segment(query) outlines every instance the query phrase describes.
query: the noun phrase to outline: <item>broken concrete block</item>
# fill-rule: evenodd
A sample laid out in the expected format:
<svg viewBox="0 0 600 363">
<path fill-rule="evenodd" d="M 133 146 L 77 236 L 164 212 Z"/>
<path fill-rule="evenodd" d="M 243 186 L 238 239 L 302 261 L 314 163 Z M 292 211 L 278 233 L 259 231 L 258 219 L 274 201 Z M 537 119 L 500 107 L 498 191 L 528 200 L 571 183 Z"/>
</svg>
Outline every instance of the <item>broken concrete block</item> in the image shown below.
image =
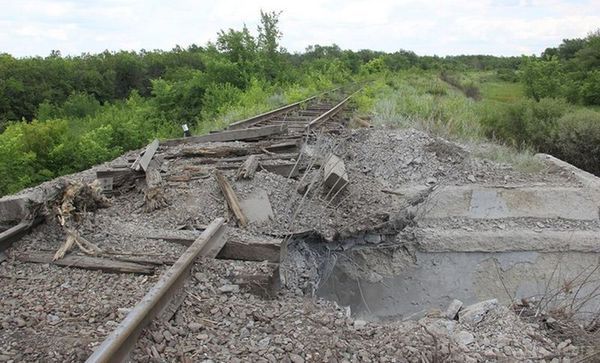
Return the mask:
<svg viewBox="0 0 600 363">
<path fill-rule="evenodd" d="M 366 233 L 364 237 L 365 242 L 373 244 L 377 244 L 381 243 L 383 239 L 381 235 L 380 234 L 372 233 Z"/>
<path fill-rule="evenodd" d="M 240 206 L 244 214 L 247 218 L 249 222 L 254 223 L 262 223 L 267 221 L 274 216 L 270 201 L 267 193 L 265 190 L 259 189 L 250 195 L 244 200 L 240 201 Z"/>
<path fill-rule="evenodd" d="M 454 320 L 459 312 L 463 305 L 463 302 L 459 300 L 455 299 L 450 303 L 450 304 L 446 310 L 445 315 L 448 319 Z"/>
<path fill-rule="evenodd" d="M 457 333 L 453 335 L 454 340 L 458 343 L 463 346 L 467 346 L 475 341 L 474 335 L 468 331 L 462 330 Z"/>
<path fill-rule="evenodd" d="M 419 324 L 424 324 L 427 328 L 427 329 L 436 334 L 442 336 L 448 336 L 454 333 L 457 323 L 456 321 L 443 319 L 435 319 L 433 320 L 429 318 L 424 318 L 419 320 Z"/>
<path fill-rule="evenodd" d="M 331 153 L 326 160 L 324 166 L 324 182 L 325 186 L 329 188 L 332 196 L 340 192 L 347 186 L 348 182 L 348 175 L 346 171 L 344 162 L 338 157 Z"/>
<path fill-rule="evenodd" d="M 494 309 L 498 307 L 498 303 L 497 299 L 492 299 L 484 301 L 468 306 L 459 312 L 459 320 L 461 323 L 468 324 L 472 325 L 477 324 L 482 321 L 485 316 L 489 311 Z"/>
</svg>

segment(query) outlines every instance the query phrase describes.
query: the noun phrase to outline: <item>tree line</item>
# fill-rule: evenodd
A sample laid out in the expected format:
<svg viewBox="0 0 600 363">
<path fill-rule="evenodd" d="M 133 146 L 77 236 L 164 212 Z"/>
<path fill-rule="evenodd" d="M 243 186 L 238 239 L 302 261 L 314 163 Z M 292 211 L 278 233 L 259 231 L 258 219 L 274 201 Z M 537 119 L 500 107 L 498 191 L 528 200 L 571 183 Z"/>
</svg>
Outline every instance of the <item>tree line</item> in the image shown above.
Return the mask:
<svg viewBox="0 0 600 363">
<path fill-rule="evenodd" d="M 78 171 L 142 146 L 154 137 L 175 137 L 181 134 L 181 124 L 186 123 L 196 133 L 205 132 L 241 118 L 289 103 L 348 82 L 379 77 L 402 70 L 415 69 L 436 72 L 451 70 L 458 72 L 473 70 L 494 71 L 502 78 L 512 81 L 523 80 L 526 86 L 536 88 L 528 66 L 544 62 L 570 62 L 568 56 L 563 60 L 548 60 L 546 55 L 532 59 L 520 57 L 499 57 L 480 55 L 446 56 L 420 56 L 411 51 L 401 50 L 389 53 L 370 50 L 355 51 L 342 49 L 336 45 L 311 45 L 303 52 L 289 52 L 280 45 L 282 34 L 279 28 L 279 12 L 261 12 L 259 26 L 253 31 L 245 27 L 218 31 L 215 42 L 183 48 L 178 46 L 169 51 L 152 50 L 108 52 L 75 56 L 63 56 L 56 50 L 46 57 L 16 58 L 8 54 L 0 54 L 0 196 L 58 176 Z M 585 59 L 578 50 L 573 58 Z M 549 96 L 541 93 L 540 99 Z"/>
</svg>

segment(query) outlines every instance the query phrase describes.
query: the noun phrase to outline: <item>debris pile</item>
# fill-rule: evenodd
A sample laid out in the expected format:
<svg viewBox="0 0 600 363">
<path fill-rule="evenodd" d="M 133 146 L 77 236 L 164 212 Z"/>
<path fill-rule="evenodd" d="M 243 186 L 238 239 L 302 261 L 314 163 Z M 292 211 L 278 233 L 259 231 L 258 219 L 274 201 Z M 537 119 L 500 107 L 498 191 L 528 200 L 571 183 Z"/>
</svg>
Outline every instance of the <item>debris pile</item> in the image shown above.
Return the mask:
<svg viewBox="0 0 600 363">
<path fill-rule="evenodd" d="M 575 347 L 568 342 L 554 342 L 538 327 L 524 322 L 510 310 L 491 301 L 464 307 L 450 318 L 439 312 L 431 312 L 429 316 L 416 320 L 400 322 L 370 322 L 350 317 L 349 310 L 330 302 L 301 297 L 285 291 L 276 299 L 266 299 L 245 293 L 235 282 L 240 272 L 260 268 L 239 262 L 235 263 L 217 260 L 204 260 L 194 269 L 192 282 L 185 287 L 188 297 L 171 322 L 154 322 L 141 338 L 133 355 L 135 361 L 158 359 L 189 362 L 209 360 L 218 361 L 267 361 L 272 362 L 289 361 L 293 362 L 324 361 L 430 361 L 456 362 L 509 361 L 567 359 L 576 355 Z"/>
<path fill-rule="evenodd" d="M 361 287 L 360 282 L 385 285 L 388 271 L 403 273 L 397 266 L 414 266 L 422 232 L 434 227 L 462 228 L 464 219 L 424 218 L 441 189 L 451 186 L 499 187 L 509 189 L 525 183 L 577 188 L 581 184 L 575 176 L 549 167 L 536 174 L 522 173 L 505 164 L 475 157 L 464 147 L 415 130 L 365 129 L 351 130 L 342 126 L 348 121 L 340 116 L 322 128 L 306 131 L 304 126 L 266 125 L 162 142 L 154 141 L 143 150 L 131 153 L 95 169 L 65 178 L 71 182 L 56 201 L 59 226 L 46 223 L 12 246 L 7 261 L 0 265 L 0 273 L 11 277 L 0 289 L 0 300 L 7 311 L 19 304 L 18 295 L 30 294 L 16 314 L 1 316 L 0 342 L 11 342 L 6 350 L 12 358 L 25 346 L 18 340 L 21 318 L 30 329 L 38 329 L 31 342 L 51 340 L 56 316 L 67 335 L 82 330 L 87 335 L 76 342 L 77 352 L 55 354 L 53 359 L 72 359 L 87 355 L 124 315 L 115 312 L 129 310 L 159 273 L 195 241 L 210 222 L 223 216 L 227 222 L 227 239 L 214 254 L 219 260 L 203 259 L 194 266 L 193 279 L 187 282 L 181 305 L 169 322 L 156 322 L 145 332 L 134 353 L 134 360 L 227 361 L 426 361 L 545 360 L 568 358 L 577 354 L 571 342 L 551 340 L 542 327 L 527 323 L 497 301 L 483 301 L 473 305 L 454 301 L 444 312 L 428 311 L 411 321 L 363 321 L 351 308 L 314 297 L 345 252 L 361 254 L 361 249 L 386 253 L 391 246 L 402 252 L 387 257 L 401 259 L 396 266 L 367 253 L 347 283 Z M 52 292 L 82 303 L 74 310 L 37 305 Z M 82 290 L 97 294 L 99 303 L 86 310 Z M 600 228 L 596 220 L 570 223 L 593 232 Z M 28 288 L 19 287 L 18 279 L 47 275 L 49 283 L 35 277 Z M 464 222 L 467 227 L 502 223 L 484 219 Z M 111 275 L 85 271 L 91 269 L 136 274 L 127 281 L 128 275 Z M 36 351 L 18 355 L 21 360 L 40 359 Z M 539 222 L 515 217 L 510 221 L 519 226 Z M 59 265 L 84 269 L 72 275 Z M 38 256 L 56 250 L 53 260 Z M 76 245 L 84 254 L 66 253 Z M 52 298 L 51 303 L 66 304 L 61 299 Z M 90 277 L 103 276 L 98 284 Z M 111 302 L 111 291 L 119 297 Z"/>
</svg>

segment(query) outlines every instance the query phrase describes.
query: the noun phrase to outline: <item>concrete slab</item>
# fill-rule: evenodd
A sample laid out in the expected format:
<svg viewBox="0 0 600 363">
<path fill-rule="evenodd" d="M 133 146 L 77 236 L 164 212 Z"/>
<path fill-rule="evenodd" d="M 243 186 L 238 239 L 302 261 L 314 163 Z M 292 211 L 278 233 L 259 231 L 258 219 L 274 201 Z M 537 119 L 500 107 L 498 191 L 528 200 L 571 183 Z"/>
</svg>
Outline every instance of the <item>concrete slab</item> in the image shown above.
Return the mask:
<svg viewBox="0 0 600 363">
<path fill-rule="evenodd" d="M 600 229 L 592 230 L 577 230 L 559 231 L 547 230 L 535 231 L 524 229 L 481 231 L 468 231 L 460 229 L 447 230 L 432 228 L 425 228 L 416 232 L 418 249 L 425 252 L 500 252 L 523 251 L 562 252 L 571 251 L 576 252 L 600 252 Z"/>
<path fill-rule="evenodd" d="M 559 218 L 579 220 L 599 220 L 600 194 L 589 188 L 557 187 L 513 187 L 455 186 L 450 187 L 440 188 L 430 195 L 417 212 L 417 217 L 425 219 L 430 218 L 462 217 L 477 219 L 491 219 L 524 217 L 541 218 Z"/>
<path fill-rule="evenodd" d="M 595 189 L 596 191 L 600 191 L 600 178 L 590 173 L 580 169 L 571 164 L 570 164 L 551 155 L 542 153 L 534 155 L 539 159 L 547 163 L 555 166 L 573 175 L 582 183 L 584 187 Z"/>
<path fill-rule="evenodd" d="M 246 216 L 250 223 L 262 223 L 267 221 L 274 216 L 270 201 L 267 193 L 265 190 L 259 189 L 250 195 L 245 199 L 240 201 L 240 206 L 243 212 Z"/>
<path fill-rule="evenodd" d="M 600 306 L 600 300 L 596 296 L 600 271 L 597 267 L 600 254 L 576 252 L 500 252 L 496 253 L 466 252 L 445 252 L 441 253 L 415 252 L 413 263 L 404 263 L 399 251 L 379 250 L 378 261 L 379 270 L 365 269 L 363 274 L 357 274 L 356 259 L 339 259 L 329 277 L 319 288 L 318 295 L 335 301 L 342 306 L 350 306 L 353 314 L 366 320 L 391 319 L 396 318 L 409 319 L 422 317 L 434 308 L 443 311 L 453 299 L 458 298 L 467 305 L 490 299 L 497 299 L 502 305 L 523 299 L 547 297 L 552 295 L 551 304 L 569 303 L 573 301 L 586 307 L 579 311 L 596 311 Z M 562 294 L 566 280 L 581 289 L 578 293 Z"/>
<path fill-rule="evenodd" d="M 340 158 L 333 154 L 330 154 L 326 160 L 324 166 L 324 184 L 331 190 L 332 196 L 338 193 L 346 187 L 348 183 L 348 175 L 346 171 L 344 162 Z"/>
</svg>

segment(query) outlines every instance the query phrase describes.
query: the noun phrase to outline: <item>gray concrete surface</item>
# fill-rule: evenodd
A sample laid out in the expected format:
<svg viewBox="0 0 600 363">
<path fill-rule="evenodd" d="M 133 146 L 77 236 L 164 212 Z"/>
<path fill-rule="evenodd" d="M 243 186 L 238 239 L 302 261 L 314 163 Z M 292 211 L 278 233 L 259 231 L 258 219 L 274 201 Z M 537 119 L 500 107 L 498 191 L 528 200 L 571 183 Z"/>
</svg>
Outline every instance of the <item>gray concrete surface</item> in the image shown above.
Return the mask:
<svg viewBox="0 0 600 363">
<path fill-rule="evenodd" d="M 426 202 L 421 205 L 417 211 L 417 216 L 422 219 L 431 218 L 462 217 L 478 219 L 520 218 L 526 217 L 537 218 L 559 218 L 579 220 L 599 220 L 600 194 L 594 190 L 586 188 L 556 187 L 551 188 L 514 186 L 490 187 L 473 185 L 475 186 L 456 186 L 440 187 L 430 195 Z"/>
<path fill-rule="evenodd" d="M 600 274 L 598 254 L 571 252 L 554 253 L 526 252 L 470 253 L 466 252 L 430 253 L 416 252 L 415 263 L 400 267 L 392 274 L 380 274 L 379 279 L 373 279 L 374 270 L 358 272 L 351 259 L 340 258 L 333 272 L 317 292 L 320 296 L 333 300 L 344 306 L 350 306 L 353 314 L 362 318 L 372 320 L 417 318 L 432 310 L 445 311 L 455 297 L 467 304 L 494 298 L 505 304 L 521 298 L 546 298 L 551 307 L 563 304 L 582 304 L 580 311 L 596 311 L 600 306 L 598 299 L 588 299 L 600 285 Z M 570 284 L 570 290 L 565 290 L 565 284 Z M 390 259 L 389 264 L 395 263 Z M 577 292 L 579 286 L 583 287 Z"/>
<path fill-rule="evenodd" d="M 271 218 L 273 218 L 273 212 L 272 207 L 267 193 L 264 189 L 259 189 L 254 192 L 245 199 L 240 201 L 240 206 L 243 212 L 246 216 L 250 223 L 262 223 L 267 221 Z"/>
<path fill-rule="evenodd" d="M 417 243 L 420 250 L 428 252 L 495 252 L 528 251 L 555 252 L 564 251 L 600 253 L 600 229 L 586 230 L 568 230 L 564 231 L 546 230 L 540 230 L 536 231 L 524 229 L 518 229 L 483 231 L 456 229 L 425 228 L 417 231 Z"/>
</svg>

